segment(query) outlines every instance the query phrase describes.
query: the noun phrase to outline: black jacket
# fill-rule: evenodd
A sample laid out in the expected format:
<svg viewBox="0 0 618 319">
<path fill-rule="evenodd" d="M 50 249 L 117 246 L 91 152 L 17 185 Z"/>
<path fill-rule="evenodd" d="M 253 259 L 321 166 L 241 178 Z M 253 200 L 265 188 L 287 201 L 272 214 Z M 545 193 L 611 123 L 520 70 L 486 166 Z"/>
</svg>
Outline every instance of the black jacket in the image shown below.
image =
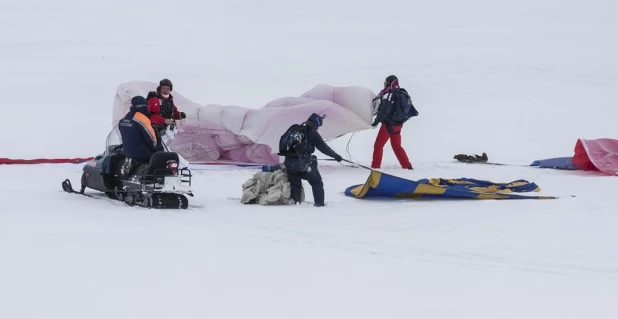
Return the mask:
<svg viewBox="0 0 618 319">
<path fill-rule="evenodd" d="M 388 92 L 383 95 L 373 124 L 377 125 L 379 123 L 384 123 L 391 126 L 396 126 L 403 125 L 404 121 L 403 122 L 401 111 L 399 107 L 399 101 L 406 98 L 407 92 L 404 88 L 399 88 L 392 92 Z"/>
<path fill-rule="evenodd" d="M 315 157 L 312 155 L 316 149 L 324 154 L 333 158 L 341 157 L 327 145 L 321 136 L 313 126 L 307 125 L 306 126 L 306 131 L 307 145 L 303 153 L 285 156 L 285 165 L 288 170 L 295 171 L 303 171 L 310 166 Z"/>
</svg>

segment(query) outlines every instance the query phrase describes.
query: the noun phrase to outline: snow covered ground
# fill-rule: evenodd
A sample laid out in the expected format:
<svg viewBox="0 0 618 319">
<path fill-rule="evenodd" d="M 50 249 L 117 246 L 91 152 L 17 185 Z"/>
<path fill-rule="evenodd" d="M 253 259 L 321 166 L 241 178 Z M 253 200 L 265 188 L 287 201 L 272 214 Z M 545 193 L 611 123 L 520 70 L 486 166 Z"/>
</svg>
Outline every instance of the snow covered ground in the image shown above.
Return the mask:
<svg viewBox="0 0 618 319">
<path fill-rule="evenodd" d="M 615 318 L 618 281 L 616 177 L 515 166 L 482 166 L 453 163 L 453 154 L 487 152 L 492 161 L 526 165 L 537 159 L 571 155 L 577 138 L 616 137 L 618 69 L 618 24 L 612 16 L 618 6 L 610 1 L 519 1 L 511 3 L 484 1 L 274 1 L 111 1 L 92 3 L 74 0 L 44 1 L 0 0 L 0 84 L 3 89 L 3 132 L 0 136 L 0 158 L 89 157 L 101 152 L 110 128 L 112 101 L 117 85 L 125 81 L 171 79 L 175 90 L 197 103 L 234 104 L 258 108 L 274 98 L 302 93 L 317 84 L 358 85 L 379 89 L 386 75 L 397 74 L 422 113 L 404 129 L 404 145 L 416 167 L 414 171 L 400 170 L 388 144 L 385 150 L 385 171 L 410 179 L 468 177 L 502 182 L 524 179 L 538 183 L 544 195 L 560 196 L 555 200 L 466 201 L 358 200 L 342 195 L 346 187 L 364 182 L 369 171 L 328 162 L 321 163 L 328 207 L 265 207 L 240 204 L 241 186 L 256 170 L 196 170 L 191 208 L 185 211 L 154 211 L 63 193 L 59 183 L 68 177 L 77 185 L 82 165 L 0 166 L 0 318 L 533 318 Z M 350 154 L 360 163 L 369 165 L 375 129 L 357 133 L 350 143 Z M 330 144 L 341 155 L 346 154 L 347 136 Z"/>
</svg>

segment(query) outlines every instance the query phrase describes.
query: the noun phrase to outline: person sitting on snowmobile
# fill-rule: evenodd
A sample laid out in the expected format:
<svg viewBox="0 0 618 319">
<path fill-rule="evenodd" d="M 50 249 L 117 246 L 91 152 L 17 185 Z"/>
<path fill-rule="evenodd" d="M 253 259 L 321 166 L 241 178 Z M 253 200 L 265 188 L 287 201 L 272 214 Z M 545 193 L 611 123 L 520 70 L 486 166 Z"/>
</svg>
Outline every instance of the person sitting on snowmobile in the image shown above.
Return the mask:
<svg viewBox="0 0 618 319">
<path fill-rule="evenodd" d="M 295 124 L 290 127 L 282 137 L 280 145 L 279 156 L 285 156 L 284 165 L 287 172 L 291 190 L 291 199 L 296 203 L 301 202 L 302 179 L 307 180 L 311 186 L 314 198 L 314 206 L 320 207 L 325 205 L 324 187 L 321 175 L 318 169 L 317 157 L 313 155 L 316 148 L 324 154 L 333 158 L 338 162 L 342 162 L 342 157 L 329 147 L 317 131 L 322 124 L 324 117 L 314 113 L 302 124 Z M 294 143 L 295 139 L 299 144 Z"/>
<path fill-rule="evenodd" d="M 148 164 L 153 154 L 159 151 L 164 151 L 157 139 L 160 139 L 152 126 L 149 116 L 148 108 L 146 99 L 141 96 L 134 96 L 131 101 L 131 106 L 129 112 L 120 120 L 118 125 L 123 145 L 123 152 L 126 157 L 122 172 L 123 175 L 128 176 L 133 171 L 134 167 L 139 165 Z M 133 165 L 133 161 L 137 161 L 137 165 Z"/>
<path fill-rule="evenodd" d="M 175 129 L 175 120 L 185 119 L 187 115 L 183 112 L 179 112 L 174 102 L 173 97 L 170 92 L 174 89 L 172 83 L 169 79 L 164 79 L 159 82 L 159 86 L 156 88 L 156 92 L 154 91 L 149 92 L 146 99 L 147 100 L 149 116 L 151 122 L 157 131 L 160 132 L 161 136 L 164 136 L 167 128 L 170 127 L 171 131 Z"/>
</svg>

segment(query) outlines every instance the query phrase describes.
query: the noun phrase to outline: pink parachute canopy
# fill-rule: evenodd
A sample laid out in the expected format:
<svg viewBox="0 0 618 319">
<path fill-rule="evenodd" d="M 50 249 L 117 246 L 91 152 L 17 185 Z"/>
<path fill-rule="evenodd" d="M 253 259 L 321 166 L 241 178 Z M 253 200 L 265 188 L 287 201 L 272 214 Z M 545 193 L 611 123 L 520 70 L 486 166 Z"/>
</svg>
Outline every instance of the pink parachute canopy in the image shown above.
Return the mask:
<svg viewBox="0 0 618 319">
<path fill-rule="evenodd" d="M 599 171 L 609 175 L 618 175 L 618 140 L 607 138 L 601 138 L 599 139 L 578 139 L 575 148 L 575 154 L 572 159 L 573 164 L 579 166 L 581 170 Z"/>
<path fill-rule="evenodd" d="M 372 99 L 377 95 L 369 89 L 357 86 L 337 87 L 326 85 L 318 85 L 299 97 L 284 97 L 276 99 L 258 109 L 237 106 L 207 105 L 200 105 L 184 97 L 175 90 L 171 93 L 179 110 L 186 113 L 187 117 L 178 127 L 178 132 L 175 138 L 169 145 L 171 149 L 178 153 L 191 163 L 211 163 L 220 162 L 242 164 L 255 164 L 270 165 L 279 163 L 278 146 L 280 137 L 292 124 L 305 122 L 312 113 L 325 114 L 326 118 L 319 131 L 323 138 L 327 139 L 370 128 L 374 111 Z M 113 127 L 129 111 L 131 98 L 138 95 L 146 97 L 148 92 L 156 89 L 158 83 L 139 81 L 135 81 L 122 84 L 118 86 L 113 108 Z"/>
</svg>

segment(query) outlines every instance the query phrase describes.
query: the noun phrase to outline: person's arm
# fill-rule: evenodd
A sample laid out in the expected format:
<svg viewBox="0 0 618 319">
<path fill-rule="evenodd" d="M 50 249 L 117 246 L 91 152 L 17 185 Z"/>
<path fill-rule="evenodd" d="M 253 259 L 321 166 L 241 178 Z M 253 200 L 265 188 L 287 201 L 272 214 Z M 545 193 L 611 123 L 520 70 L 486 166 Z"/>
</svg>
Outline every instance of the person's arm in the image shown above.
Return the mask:
<svg viewBox="0 0 618 319">
<path fill-rule="evenodd" d="M 313 144 L 319 151 L 326 155 L 336 159 L 339 161 L 343 158 L 333 150 L 326 144 L 321 136 L 317 131 L 313 130 L 308 130 L 308 134 L 307 138 L 309 143 Z"/>
<path fill-rule="evenodd" d="M 377 114 L 375 119 L 372 125 L 375 126 L 379 123 L 384 122 L 386 119 L 391 113 L 393 109 L 392 93 L 389 93 L 385 95 L 385 96 L 381 101 L 380 105 L 379 105 Z"/>
<path fill-rule="evenodd" d="M 152 97 L 148 102 L 148 111 L 151 115 L 150 116 L 150 120 L 152 124 L 158 125 L 162 125 L 166 124 L 165 122 L 165 118 L 164 118 L 159 114 L 160 112 L 160 103 L 158 98 L 156 97 Z"/>
<path fill-rule="evenodd" d="M 156 132 L 150 123 L 147 119 L 145 115 L 137 113 L 142 116 L 135 116 L 134 119 L 137 123 L 137 129 L 140 131 L 143 143 L 147 145 L 149 150 L 153 153 L 157 151 L 156 147 L 158 143 L 157 136 Z"/>
</svg>

